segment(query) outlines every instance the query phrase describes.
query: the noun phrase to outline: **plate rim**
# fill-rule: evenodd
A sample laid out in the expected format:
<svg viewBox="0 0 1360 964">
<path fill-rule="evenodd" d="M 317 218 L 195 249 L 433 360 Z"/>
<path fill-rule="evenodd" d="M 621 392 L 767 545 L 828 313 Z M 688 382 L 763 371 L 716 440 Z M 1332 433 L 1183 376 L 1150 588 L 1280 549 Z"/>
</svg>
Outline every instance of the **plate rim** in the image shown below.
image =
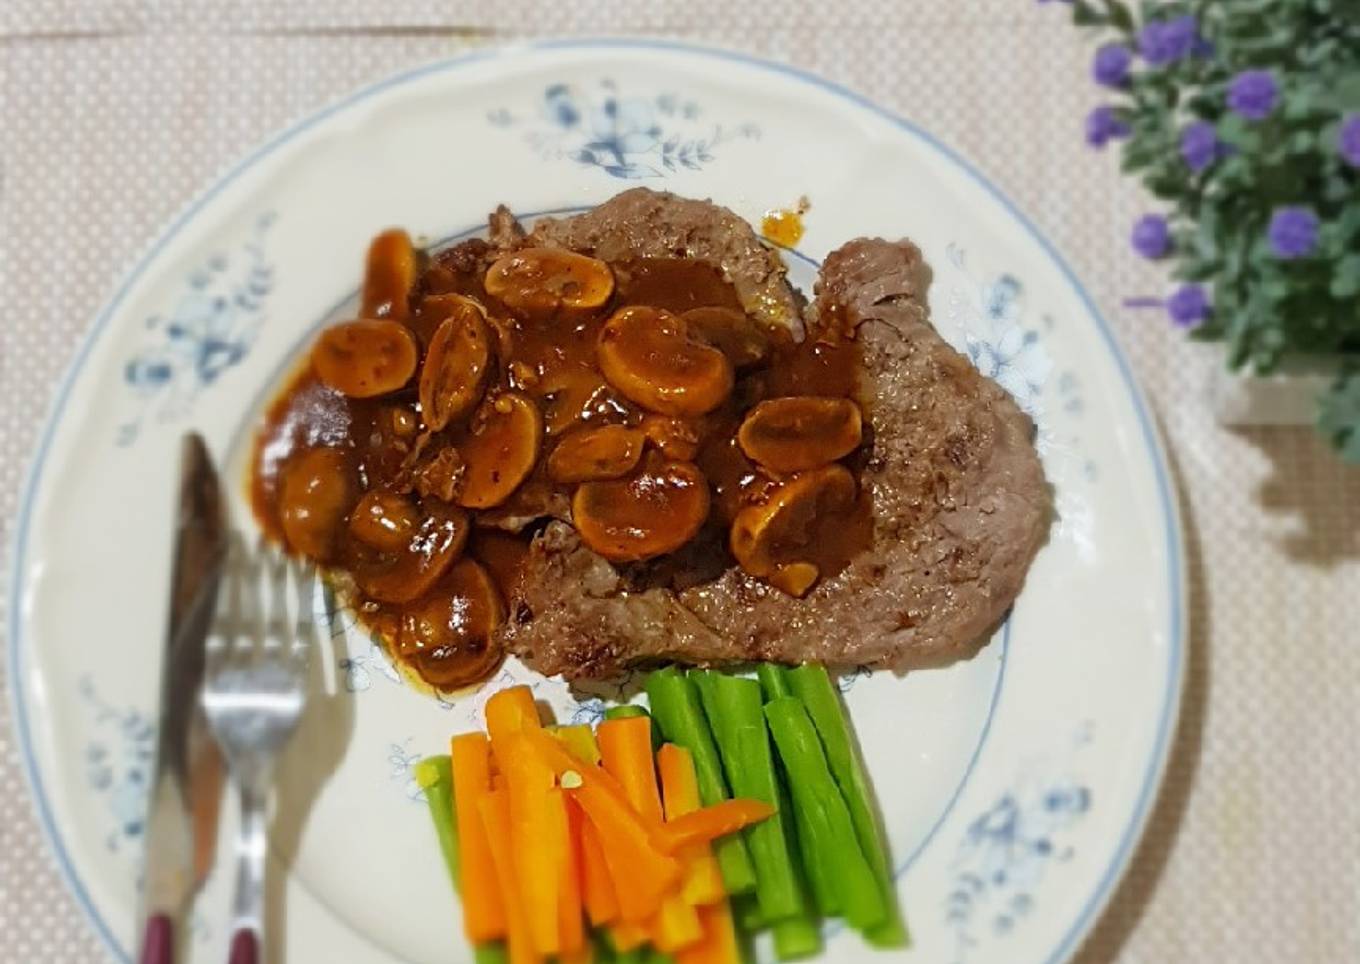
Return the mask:
<svg viewBox="0 0 1360 964">
<path fill-rule="evenodd" d="M 830 94 L 889 123 L 933 150 L 1001 205 L 1056 266 L 1092 319 L 1115 363 L 1134 410 L 1152 465 L 1164 521 L 1170 626 L 1166 683 L 1153 746 L 1134 804 L 1134 810 L 1103 873 L 1046 961 L 1052 964 L 1067 961 L 1098 922 L 1124 876 L 1143 837 L 1162 788 L 1181 717 L 1188 655 L 1188 583 L 1184 564 L 1186 545 L 1181 510 L 1162 432 L 1120 340 L 1068 262 L 1025 211 L 964 156 L 918 124 L 845 85 L 798 66 L 733 48 L 660 38 L 630 37 L 548 38 L 499 44 L 421 63 L 359 87 L 288 124 L 227 165 L 169 219 L 124 271 L 111 297 L 96 312 L 45 407 L 42 423 L 24 474 L 8 553 L 6 670 L 9 677 L 9 711 L 17 738 L 21 769 L 47 845 L 68 888 L 90 924 L 117 961 L 130 959 L 89 895 L 56 828 L 49 798 L 41 780 L 24 700 L 22 566 L 39 485 L 68 396 L 124 299 L 154 261 L 205 206 L 252 168 L 298 136 L 344 110 L 388 90 L 437 74 L 485 61 L 530 58 L 541 52 L 566 50 L 661 51 L 724 61 L 782 76 Z"/>
</svg>

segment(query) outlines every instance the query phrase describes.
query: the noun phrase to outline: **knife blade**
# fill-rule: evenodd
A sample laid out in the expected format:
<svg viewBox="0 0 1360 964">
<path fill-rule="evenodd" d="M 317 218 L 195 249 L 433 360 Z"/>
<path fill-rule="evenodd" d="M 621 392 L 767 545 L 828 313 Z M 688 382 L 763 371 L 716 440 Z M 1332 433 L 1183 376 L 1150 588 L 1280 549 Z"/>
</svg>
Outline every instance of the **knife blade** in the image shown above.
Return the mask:
<svg viewBox="0 0 1360 964">
<path fill-rule="evenodd" d="M 156 755 L 146 821 L 139 959 L 142 964 L 169 964 L 180 937 L 178 923 L 213 864 L 224 769 L 220 752 L 207 726 L 200 699 L 205 662 L 205 646 L 226 553 L 227 525 L 220 484 L 205 443 L 196 432 L 183 438 L 168 621 L 161 675 L 160 708 Z"/>
</svg>

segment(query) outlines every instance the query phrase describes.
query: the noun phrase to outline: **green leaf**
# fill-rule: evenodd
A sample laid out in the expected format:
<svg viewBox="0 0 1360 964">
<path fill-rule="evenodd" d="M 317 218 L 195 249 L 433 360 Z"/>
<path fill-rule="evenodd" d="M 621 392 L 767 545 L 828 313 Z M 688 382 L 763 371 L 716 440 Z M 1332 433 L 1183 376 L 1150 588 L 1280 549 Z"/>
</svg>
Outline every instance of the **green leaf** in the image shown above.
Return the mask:
<svg viewBox="0 0 1360 964">
<path fill-rule="evenodd" d="M 1360 253 L 1348 255 L 1336 263 L 1329 288 L 1332 296 L 1339 300 L 1350 299 L 1360 294 Z"/>
<path fill-rule="evenodd" d="M 1318 428 L 1347 461 L 1360 463 L 1360 375 L 1353 371 L 1341 376 L 1319 399 Z"/>
<path fill-rule="evenodd" d="M 1120 0 L 1105 0 L 1108 21 L 1115 27 L 1127 33 L 1131 33 L 1135 25 L 1134 17 L 1128 6 Z"/>
<path fill-rule="evenodd" d="M 1108 22 L 1106 17 L 1086 0 L 1076 0 L 1073 4 L 1073 22 L 1079 26 L 1105 26 Z"/>
</svg>

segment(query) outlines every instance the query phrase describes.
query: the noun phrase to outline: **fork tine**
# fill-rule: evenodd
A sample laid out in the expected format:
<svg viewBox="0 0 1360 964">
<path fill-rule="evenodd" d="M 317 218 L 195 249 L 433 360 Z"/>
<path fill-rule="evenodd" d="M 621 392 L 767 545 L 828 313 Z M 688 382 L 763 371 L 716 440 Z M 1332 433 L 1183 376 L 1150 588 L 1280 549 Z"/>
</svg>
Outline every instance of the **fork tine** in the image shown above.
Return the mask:
<svg viewBox="0 0 1360 964">
<path fill-rule="evenodd" d="M 296 596 L 297 611 L 294 632 L 294 639 L 310 650 L 316 642 L 315 607 L 315 592 L 316 566 L 307 560 L 297 560 L 289 567 Z"/>
<path fill-rule="evenodd" d="M 241 609 L 241 571 L 243 546 L 239 533 L 232 529 L 228 534 L 217 599 L 206 643 L 206 664 L 205 669 L 209 679 L 221 670 L 235 644 L 240 628 L 239 622 Z"/>
<path fill-rule="evenodd" d="M 290 644 L 289 597 L 289 560 L 261 535 L 258 552 L 268 600 L 264 623 L 263 647 L 270 650 L 281 650 Z"/>
</svg>

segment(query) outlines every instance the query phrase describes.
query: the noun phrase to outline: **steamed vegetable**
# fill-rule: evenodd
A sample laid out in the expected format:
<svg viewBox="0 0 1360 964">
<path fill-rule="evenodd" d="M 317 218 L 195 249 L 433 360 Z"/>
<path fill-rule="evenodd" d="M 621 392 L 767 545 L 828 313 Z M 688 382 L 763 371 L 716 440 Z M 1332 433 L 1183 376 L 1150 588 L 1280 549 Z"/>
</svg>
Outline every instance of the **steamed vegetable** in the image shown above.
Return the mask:
<svg viewBox="0 0 1360 964">
<path fill-rule="evenodd" d="M 512 858 L 511 808 L 508 791 L 493 790 L 478 800 L 478 809 L 490 846 L 499 896 L 506 912 L 508 956 L 510 964 L 539 964 L 543 959 L 534 946 L 518 879 Z"/>
<path fill-rule="evenodd" d="M 788 776 L 798 826 L 801 848 L 809 868 L 817 868 L 811 876 L 825 891 L 818 900 L 839 908 L 850 925 L 862 931 L 883 922 L 887 911 L 873 871 L 861 850 L 849 812 L 829 770 L 817 733 L 801 701 L 791 697 L 781 697 L 765 705 L 764 712 Z"/>
<path fill-rule="evenodd" d="M 686 676 L 671 667 L 650 673 L 645 684 L 652 714 L 665 739 L 689 751 L 692 755 L 702 802 L 706 805 L 717 804 L 729 796 L 716 746 L 694 685 Z M 750 892 L 755 888 L 755 871 L 743 839 L 735 835 L 719 842 L 715 849 L 728 893 L 734 895 Z"/>
<path fill-rule="evenodd" d="M 762 707 L 760 687 L 756 681 L 704 671 L 691 674 L 699 691 L 706 715 L 717 741 L 725 771 L 735 794 L 778 807 L 779 788 Z M 803 914 L 803 896 L 784 835 L 782 814 L 777 814 L 744 832 L 756 871 L 756 891 L 762 913 L 770 922 Z"/>
<path fill-rule="evenodd" d="M 619 780 L 630 804 L 646 818 L 661 824 L 663 820 L 662 804 L 653 760 L 650 717 L 644 714 L 616 717 L 601 724 L 597 732 L 605 770 Z M 702 933 L 697 913 L 678 891 L 663 897 L 650 927 L 653 945 L 664 951 L 674 951 L 698 941 Z"/>
<path fill-rule="evenodd" d="M 709 671 L 657 670 L 646 682 L 652 713 L 639 706 L 612 707 L 597 730 L 585 725 L 544 727 L 528 687 L 511 687 L 486 702 L 487 733 L 454 737 L 450 757 L 425 760 L 416 768 L 455 887 L 464 882 L 464 929 L 474 941 L 479 964 L 610 964 L 738 964 L 753 933 L 768 929 L 778 959 L 788 961 L 815 956 L 822 948 L 822 917 L 841 917 L 876 947 L 900 947 L 908 942 L 869 784 L 837 691 L 823 668 L 762 665 L 753 680 Z M 735 895 L 728 877 L 742 878 L 743 866 L 748 889 Z"/>
<path fill-rule="evenodd" d="M 460 839 L 465 839 L 455 821 L 455 790 L 450 756 L 432 756 L 419 762 L 414 769 L 414 775 L 425 796 L 454 890 L 462 893 L 463 872 L 467 862 L 460 859 Z M 499 941 L 474 944 L 474 958 L 477 964 L 503 964 L 507 959 L 504 945 Z M 488 879 L 490 888 L 494 891 L 496 887 L 493 873 Z"/>
<path fill-rule="evenodd" d="M 485 734 L 464 734 L 451 740 L 451 771 L 461 858 L 461 874 L 467 885 L 463 898 L 464 929 L 469 939 L 475 943 L 506 936 L 505 912 L 495 880 L 495 870 L 485 829 L 478 809 L 480 800 L 491 791 L 489 742 Z"/>
<path fill-rule="evenodd" d="M 866 931 L 866 939 L 877 947 L 901 947 L 911 942 L 899 908 L 896 889 L 867 774 L 858 753 L 850 723 L 837 690 L 824 667 L 812 663 L 780 672 L 791 691 L 802 703 L 812 720 L 825 752 L 827 762 L 849 810 L 861 849 L 873 869 L 887 912 L 884 921 Z"/>
<path fill-rule="evenodd" d="M 676 820 L 700 809 L 701 805 L 697 781 L 691 753 L 675 744 L 663 744 L 657 756 L 666 820 L 672 827 Z M 684 867 L 684 877 L 681 889 L 682 896 L 692 904 L 703 905 L 715 903 L 724 899 L 725 895 L 720 867 L 708 842 L 694 842 L 679 846 L 676 852 Z"/>
</svg>

